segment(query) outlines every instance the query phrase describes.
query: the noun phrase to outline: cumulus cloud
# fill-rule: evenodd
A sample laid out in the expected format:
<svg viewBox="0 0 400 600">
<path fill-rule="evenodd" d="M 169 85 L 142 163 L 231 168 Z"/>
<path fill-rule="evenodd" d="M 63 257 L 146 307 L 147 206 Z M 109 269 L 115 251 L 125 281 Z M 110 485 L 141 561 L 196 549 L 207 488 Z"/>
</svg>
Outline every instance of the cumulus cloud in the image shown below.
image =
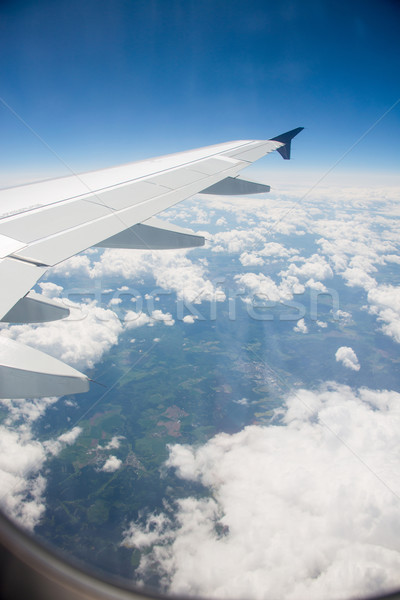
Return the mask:
<svg viewBox="0 0 400 600">
<path fill-rule="evenodd" d="M 32 529 L 43 513 L 45 508 L 43 498 L 43 494 L 46 482 L 39 472 L 46 458 L 46 453 L 43 445 L 18 431 L 13 431 L 1 426 L 0 431 L 0 465 L 1 505 L 2 509 L 7 515 L 16 520 L 24 527 Z"/>
<path fill-rule="evenodd" d="M 91 279 L 99 279 L 109 276 L 117 276 L 129 280 L 138 280 L 145 275 L 150 275 L 154 277 L 156 285 L 164 289 L 174 291 L 179 299 L 197 303 L 207 300 L 215 299 L 216 289 L 211 280 L 207 277 L 206 262 L 200 260 L 193 262 L 186 255 L 189 250 L 172 250 L 164 251 L 107 249 L 100 254 L 96 253 L 92 256 L 85 253 L 67 260 L 49 271 L 48 278 L 52 273 L 69 277 L 77 274 L 84 275 Z M 222 302 L 225 298 L 220 295 L 216 300 Z M 120 286 L 120 291 L 128 286 Z M 211 237 L 207 232 L 201 232 Z"/>
<path fill-rule="evenodd" d="M 280 273 L 283 275 L 291 275 L 312 281 L 317 280 L 322 280 L 333 277 L 332 269 L 324 257 L 318 254 L 313 254 L 312 256 L 304 261 L 301 266 L 298 266 L 292 262 L 287 270 Z"/>
<path fill-rule="evenodd" d="M 360 365 L 356 354 L 352 348 L 345 346 L 341 346 L 336 352 L 335 357 L 337 362 L 341 362 L 346 367 L 353 370 L 358 371 L 360 370 Z"/>
<path fill-rule="evenodd" d="M 163 313 L 160 309 L 156 309 L 151 312 L 151 316 L 144 312 L 138 312 L 130 310 L 126 312 L 124 319 L 124 325 L 125 329 L 131 329 L 147 325 L 153 326 L 156 322 L 160 322 L 167 326 L 171 326 L 174 325 L 175 321 L 170 313 Z"/>
<path fill-rule="evenodd" d="M 54 283 L 50 282 L 42 282 L 38 284 L 42 291 L 43 296 L 51 298 L 55 298 L 59 297 L 63 290 L 63 287 Z"/>
<path fill-rule="evenodd" d="M 135 328 L 140 327 L 151 322 L 151 319 L 149 315 L 143 312 L 138 312 L 130 310 L 126 312 L 124 319 L 124 327 L 127 329 L 131 329 Z"/>
<path fill-rule="evenodd" d="M 106 461 L 103 466 L 102 465 L 101 471 L 105 472 L 110 473 L 117 471 L 121 466 L 122 465 L 122 461 L 112 454 Z"/>
<path fill-rule="evenodd" d="M 121 441 L 123 438 L 124 440 L 124 436 L 113 436 L 112 438 L 104 447 L 105 450 L 112 449 L 117 449 L 120 447 Z M 98 447 L 101 448 L 101 446 Z"/>
<path fill-rule="evenodd" d="M 261 273 L 254 273 L 250 272 L 235 276 L 235 280 L 239 286 L 243 286 L 254 295 L 261 297 L 273 302 L 279 302 L 280 300 L 291 299 L 293 298 L 293 293 L 302 293 L 304 288 L 295 277 L 287 278 L 278 285 L 272 278 Z"/>
<path fill-rule="evenodd" d="M 369 275 L 364 269 L 357 267 L 349 267 L 341 274 L 346 281 L 349 287 L 361 287 L 367 290 L 371 290 L 376 286 L 376 282 L 374 278 Z"/>
<path fill-rule="evenodd" d="M 309 288 L 323 293 L 328 291 L 327 290 L 326 286 L 319 281 L 316 282 L 313 278 L 312 278 L 307 281 L 306 280 L 305 286 Z"/>
<path fill-rule="evenodd" d="M 109 306 L 114 306 L 118 305 L 122 303 L 122 299 L 120 298 L 112 298 L 109 303 Z"/>
<path fill-rule="evenodd" d="M 58 398 L 54 397 L 43 397 L 45 398 L 22 399 L 0 399 L 0 404 L 7 408 L 7 416 L 5 417 L 4 424 L 13 428 L 14 429 L 16 424 L 22 426 L 28 430 L 31 424 L 44 414 L 48 407 L 57 402 Z"/>
<path fill-rule="evenodd" d="M 262 265 L 264 261 L 263 260 L 260 256 L 255 253 L 243 252 L 239 258 L 239 259 L 243 266 L 251 266 Z"/>
<path fill-rule="evenodd" d="M 174 291 L 179 299 L 183 299 L 189 302 L 199 303 L 204 300 L 215 300 L 216 289 L 211 280 L 207 278 L 206 265 L 200 262 L 193 262 L 186 256 L 185 251 L 138 251 L 116 250 L 105 250 L 99 260 L 92 265 L 89 271 L 89 276 L 93 278 L 118 275 L 128 280 L 137 279 L 146 274 L 152 275 L 155 279 L 157 285 L 164 289 Z M 216 298 L 222 302 L 225 298 Z"/>
<path fill-rule="evenodd" d="M 327 328 L 327 323 L 319 320 L 317 320 L 316 323 L 320 328 Z"/>
<path fill-rule="evenodd" d="M 183 322 L 189 324 L 190 324 L 194 323 L 196 319 L 195 318 L 193 315 L 185 315 L 183 318 Z"/>
<path fill-rule="evenodd" d="M 35 347 L 79 369 L 86 368 L 92 368 L 112 346 L 116 344 L 119 336 L 123 330 L 123 326 L 113 311 L 99 307 L 93 302 L 86 304 L 79 304 L 71 303 L 72 313 L 70 317 L 64 320 L 36 325 L 13 325 L 2 330 L 2 335 L 8 337 L 26 345 Z"/>
<path fill-rule="evenodd" d="M 174 325 L 175 322 L 170 313 L 163 313 L 161 310 L 157 309 L 153 311 L 152 310 L 151 317 L 154 321 L 159 321 L 163 322 L 166 326 L 170 326 Z"/>
<path fill-rule="evenodd" d="M 208 222 L 213 215 L 219 225 L 225 226 L 226 216 L 230 213 L 230 222 L 235 221 L 240 224 L 233 229 L 212 234 L 206 231 L 207 243 L 212 252 L 236 253 L 243 266 L 263 268 L 275 261 L 287 260 L 288 267 L 278 273 L 267 272 L 276 286 L 275 295 L 287 300 L 291 295 L 303 293 L 305 288 L 321 292 L 327 291 L 323 281 L 339 274 L 349 287 L 362 287 L 367 293 L 379 287 L 379 280 L 375 278 L 378 266 L 386 264 L 396 265 L 400 235 L 392 218 L 396 211 L 396 189 L 377 192 L 364 189 L 318 189 L 318 193 L 309 194 L 301 206 L 292 204 L 305 190 L 299 188 L 272 195 L 267 199 L 246 199 L 245 205 L 227 197 L 202 198 L 201 208 L 193 201 L 188 201 L 184 207 L 173 208 L 169 211 L 173 217 L 189 221 Z M 158 286 L 176 292 L 178 299 L 192 304 L 208 300 L 225 301 L 225 296 L 209 278 L 204 259 L 190 260 L 188 251 L 136 251 L 108 249 L 104 251 L 86 252 L 56 267 L 53 272 L 70 276 L 77 272 L 93 278 L 118 275 L 122 278 L 140 280 L 145 275 L 153 276 Z M 320 250 L 308 256 L 300 256 L 299 251 L 284 243 L 284 236 L 305 233 L 312 235 Z M 381 331 L 397 340 L 398 328 L 391 314 L 380 309 L 373 302 L 370 309 L 384 324 Z M 215 211 L 225 211 L 221 215 Z M 369 212 L 373 205 L 374 213 Z"/>
<path fill-rule="evenodd" d="M 90 256 L 87 251 L 86 253 L 77 255 L 70 258 L 60 263 L 48 271 L 48 277 L 51 277 L 52 274 L 59 275 L 66 277 L 70 277 L 73 275 L 80 274 L 90 276 L 91 272 L 91 261 Z"/>
<path fill-rule="evenodd" d="M 9 415 L 4 424 L 0 426 L 0 484 L 1 490 L 0 501 L 1 509 L 11 518 L 25 528 L 32 530 L 39 521 L 45 510 L 45 500 L 46 480 L 41 472 L 48 457 L 57 455 L 64 448 L 68 445 L 72 445 L 82 430 L 76 427 L 54 439 L 43 441 L 34 440 L 31 427 L 32 423 L 43 414 L 48 406 L 54 403 L 56 399 L 48 399 L 42 398 L 35 402 L 2 400 L 2 404 L 9 408 Z M 32 404 L 35 404 L 35 410 L 32 410 Z"/>
<path fill-rule="evenodd" d="M 400 287 L 388 285 L 382 285 L 372 289 L 368 293 L 368 301 L 370 305 L 370 312 L 378 317 L 378 320 L 384 323 L 382 327 L 383 332 L 393 338 L 396 342 L 400 343 Z"/>
<path fill-rule="evenodd" d="M 60 435 L 59 437 L 54 440 L 49 440 L 43 443 L 46 450 L 55 456 L 58 455 L 65 446 L 71 445 L 75 442 L 77 438 L 82 432 L 82 428 L 76 425 L 73 429 Z"/>
<path fill-rule="evenodd" d="M 240 398 L 242 399 L 235 400 L 233 401 L 237 404 L 244 406 L 248 406 L 249 402 L 249 400 L 245 398 Z"/>
<path fill-rule="evenodd" d="M 250 426 L 235 435 L 219 434 L 201 447 L 171 445 L 167 466 L 174 469 L 179 478 L 200 483 L 211 491 L 208 498 L 187 497 L 179 499 L 173 508 L 130 524 L 125 532 L 123 545 L 147 550 L 141 558 L 139 573 L 144 584 L 158 571 L 165 592 L 216 598 L 344 598 L 365 596 L 392 590 L 400 585 L 400 514 L 399 493 L 400 436 L 399 393 L 362 389 L 356 392 L 345 386 L 330 384 L 317 391 L 299 390 L 287 399 L 287 407 L 280 424 L 266 427 Z"/>
<path fill-rule="evenodd" d="M 299 319 L 293 329 L 296 333 L 297 332 L 304 334 L 308 333 L 308 328 L 306 324 L 305 323 L 304 318 L 300 319 Z"/>
<path fill-rule="evenodd" d="M 266 257 L 289 257 L 295 254 L 297 254 L 297 250 L 291 248 L 289 249 L 280 243 L 274 242 L 268 242 L 264 246 L 259 252 L 260 255 Z"/>
<path fill-rule="evenodd" d="M 218 233 L 213 236 L 213 242 L 212 251 L 217 252 L 239 253 L 247 250 L 251 250 L 257 243 L 261 245 L 265 240 L 262 229 L 258 228 L 244 229 L 235 229 L 228 231 L 223 231 Z"/>
<path fill-rule="evenodd" d="M 335 311 L 334 316 L 339 319 L 344 321 L 348 321 L 351 320 L 352 316 L 349 312 L 339 309 Z"/>
</svg>

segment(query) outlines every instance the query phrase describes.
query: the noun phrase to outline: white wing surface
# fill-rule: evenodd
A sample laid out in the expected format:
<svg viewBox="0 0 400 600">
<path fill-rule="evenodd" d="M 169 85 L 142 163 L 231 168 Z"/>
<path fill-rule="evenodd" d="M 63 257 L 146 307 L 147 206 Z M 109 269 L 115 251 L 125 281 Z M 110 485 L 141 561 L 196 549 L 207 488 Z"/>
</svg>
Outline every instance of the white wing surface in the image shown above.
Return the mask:
<svg viewBox="0 0 400 600">
<path fill-rule="evenodd" d="M 268 186 L 236 179 L 240 171 L 275 149 L 286 159 L 290 158 L 290 141 L 303 128 L 298 128 L 270 140 L 246 140 L 229 142 L 92 172 L 25 185 L 0 191 L 0 320 L 7 322 L 40 322 L 65 317 L 66 311 L 30 291 L 48 268 L 94 245 L 117 248 L 176 248 L 203 245 L 204 239 L 180 228 L 158 221 L 152 217 L 173 205 L 198 193 L 235 194 L 257 193 L 269 190 Z M 0 337 L 0 397 L 27 397 L 65 393 L 74 393 L 88 390 L 88 380 L 86 376 L 35 349 L 23 347 Z"/>
</svg>

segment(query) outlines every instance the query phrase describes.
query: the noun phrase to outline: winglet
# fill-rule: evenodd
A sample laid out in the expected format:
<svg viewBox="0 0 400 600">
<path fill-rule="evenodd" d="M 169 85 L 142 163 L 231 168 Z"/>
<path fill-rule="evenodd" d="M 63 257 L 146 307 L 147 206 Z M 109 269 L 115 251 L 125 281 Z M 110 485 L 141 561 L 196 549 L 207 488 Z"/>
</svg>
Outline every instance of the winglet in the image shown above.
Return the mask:
<svg viewBox="0 0 400 600">
<path fill-rule="evenodd" d="M 299 127 L 297 128 L 282 134 L 276 137 L 271 139 L 271 141 L 277 141 L 282 143 L 286 145 L 276 149 L 279 153 L 284 159 L 289 160 L 291 152 L 291 140 L 299 133 L 305 128 Z"/>
</svg>

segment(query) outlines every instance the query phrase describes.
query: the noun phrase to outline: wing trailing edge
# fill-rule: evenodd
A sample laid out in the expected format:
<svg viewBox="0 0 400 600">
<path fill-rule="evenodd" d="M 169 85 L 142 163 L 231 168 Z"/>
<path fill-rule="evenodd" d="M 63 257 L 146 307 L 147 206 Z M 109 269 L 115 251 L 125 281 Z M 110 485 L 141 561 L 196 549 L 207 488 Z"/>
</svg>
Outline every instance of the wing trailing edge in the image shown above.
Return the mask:
<svg viewBox="0 0 400 600">
<path fill-rule="evenodd" d="M 51 396 L 58 396 L 86 392 L 89 388 L 89 379 L 83 374 L 59 360 L 52 357 L 38 350 L 6 338 L 0 338 L 0 398 L 8 398 L 12 399 Z"/>
<path fill-rule="evenodd" d="M 59 303 L 42 296 L 31 291 L 25 297 L 21 298 L 1 320 L 3 322 L 16 324 L 19 323 L 40 323 L 53 321 L 63 319 L 69 316 L 70 312 L 68 308 L 61 306 Z"/>
<path fill-rule="evenodd" d="M 266 193 L 270 191 L 270 186 L 254 182 L 232 177 L 228 177 L 206 188 L 199 193 L 204 194 L 227 195 L 246 195 L 251 194 Z"/>
<path fill-rule="evenodd" d="M 95 245 L 98 247 L 125 249 L 138 249 L 153 250 L 190 248 L 203 246 L 205 242 L 205 238 L 185 229 L 158 219 L 152 218 L 144 222 L 133 226 Z"/>
</svg>

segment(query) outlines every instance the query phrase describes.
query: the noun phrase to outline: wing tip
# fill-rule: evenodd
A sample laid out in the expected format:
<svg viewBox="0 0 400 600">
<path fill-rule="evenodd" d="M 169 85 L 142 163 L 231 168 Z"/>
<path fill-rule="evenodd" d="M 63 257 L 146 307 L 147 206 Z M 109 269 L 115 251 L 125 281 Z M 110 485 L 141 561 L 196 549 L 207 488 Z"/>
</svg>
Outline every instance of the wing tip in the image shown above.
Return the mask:
<svg viewBox="0 0 400 600">
<path fill-rule="evenodd" d="M 273 138 L 271 138 L 271 141 L 277 141 L 283 143 L 284 145 L 277 149 L 279 153 L 285 160 L 289 160 L 291 157 L 291 140 L 301 132 L 305 127 L 299 127 L 292 130 L 288 131 Z"/>
</svg>

